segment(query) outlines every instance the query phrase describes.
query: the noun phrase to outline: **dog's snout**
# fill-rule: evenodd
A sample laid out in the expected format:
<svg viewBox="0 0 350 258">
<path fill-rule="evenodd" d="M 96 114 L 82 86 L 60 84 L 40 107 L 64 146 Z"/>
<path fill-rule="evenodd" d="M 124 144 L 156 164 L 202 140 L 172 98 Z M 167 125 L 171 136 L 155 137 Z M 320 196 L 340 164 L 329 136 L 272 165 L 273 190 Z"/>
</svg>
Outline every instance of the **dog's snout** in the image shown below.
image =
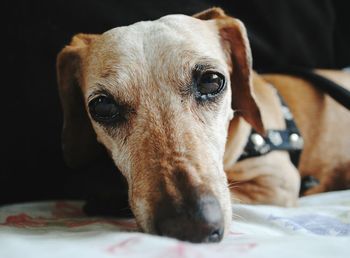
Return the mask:
<svg viewBox="0 0 350 258">
<path fill-rule="evenodd" d="M 183 201 L 181 205 L 173 205 L 169 202 L 165 201 L 159 205 L 156 215 L 155 227 L 158 234 L 196 243 L 203 242 L 218 242 L 222 239 L 224 231 L 224 223 L 223 214 L 219 203 L 216 197 L 211 194 L 207 194 L 200 197 L 195 200 L 191 200 L 193 197 Z"/>
</svg>

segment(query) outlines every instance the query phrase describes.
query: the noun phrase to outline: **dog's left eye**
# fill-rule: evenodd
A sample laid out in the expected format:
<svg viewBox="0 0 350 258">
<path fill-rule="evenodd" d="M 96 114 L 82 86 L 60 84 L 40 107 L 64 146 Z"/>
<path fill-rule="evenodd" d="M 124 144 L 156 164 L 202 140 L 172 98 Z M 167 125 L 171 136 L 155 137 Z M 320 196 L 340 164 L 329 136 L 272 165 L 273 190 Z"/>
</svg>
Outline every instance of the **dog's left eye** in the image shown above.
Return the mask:
<svg viewBox="0 0 350 258">
<path fill-rule="evenodd" d="M 89 103 L 89 111 L 94 120 L 98 122 L 105 123 L 113 122 L 119 118 L 120 114 L 120 109 L 116 102 L 111 97 L 105 96 L 99 96 L 92 99 Z"/>
<path fill-rule="evenodd" d="M 215 72 L 204 72 L 199 78 L 197 82 L 197 90 L 200 95 L 201 98 L 206 97 L 211 97 L 221 92 L 224 87 L 225 83 L 225 79 L 223 75 L 219 73 Z"/>
</svg>

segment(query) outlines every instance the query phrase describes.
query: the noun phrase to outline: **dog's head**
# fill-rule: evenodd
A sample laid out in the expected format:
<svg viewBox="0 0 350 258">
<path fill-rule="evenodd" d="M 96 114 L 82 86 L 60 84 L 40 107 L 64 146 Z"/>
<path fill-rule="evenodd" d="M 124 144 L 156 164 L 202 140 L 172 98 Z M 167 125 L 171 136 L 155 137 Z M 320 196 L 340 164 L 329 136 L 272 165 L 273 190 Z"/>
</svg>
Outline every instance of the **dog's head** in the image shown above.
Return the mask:
<svg viewBox="0 0 350 258">
<path fill-rule="evenodd" d="M 234 110 L 240 110 L 243 117 L 258 131 L 263 131 L 260 114 L 251 91 L 251 58 L 245 30 L 241 22 L 225 15 L 221 9 L 214 8 L 191 17 L 183 15 L 169 15 L 154 21 L 141 22 L 125 27 L 118 27 L 100 35 L 77 34 L 70 44 L 59 53 L 57 65 L 59 88 L 64 113 L 63 146 L 66 162 L 72 166 L 79 166 L 96 157 L 100 143 L 105 147 L 118 168 L 127 180 L 129 188 L 129 202 L 138 224 L 145 232 L 161 234 L 195 242 L 219 241 L 228 229 L 231 219 L 231 209 L 230 194 L 223 166 L 223 158 L 228 126 Z"/>
</svg>

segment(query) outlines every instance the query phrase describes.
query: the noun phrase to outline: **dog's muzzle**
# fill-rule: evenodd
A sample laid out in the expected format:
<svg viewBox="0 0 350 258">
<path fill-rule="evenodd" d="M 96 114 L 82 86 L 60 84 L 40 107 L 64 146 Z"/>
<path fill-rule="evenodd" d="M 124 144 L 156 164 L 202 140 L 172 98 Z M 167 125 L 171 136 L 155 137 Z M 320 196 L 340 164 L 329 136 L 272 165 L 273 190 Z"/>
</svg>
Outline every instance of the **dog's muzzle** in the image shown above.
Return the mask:
<svg viewBox="0 0 350 258">
<path fill-rule="evenodd" d="M 196 243 L 205 242 L 218 242 L 222 239 L 224 232 L 224 224 L 223 213 L 218 200 L 212 193 L 196 193 L 190 195 L 184 196 L 180 204 L 176 204 L 167 198 L 162 200 L 158 205 L 155 214 L 155 228 L 157 234 L 176 238 L 180 240 L 188 241 Z"/>
</svg>

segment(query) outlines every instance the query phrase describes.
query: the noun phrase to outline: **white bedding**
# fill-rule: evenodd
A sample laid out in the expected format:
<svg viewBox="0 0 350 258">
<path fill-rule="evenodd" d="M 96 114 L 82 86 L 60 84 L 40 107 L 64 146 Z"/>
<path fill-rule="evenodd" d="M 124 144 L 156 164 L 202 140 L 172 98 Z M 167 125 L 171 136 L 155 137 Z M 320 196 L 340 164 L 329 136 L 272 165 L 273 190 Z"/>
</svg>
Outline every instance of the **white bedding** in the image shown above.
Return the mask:
<svg viewBox="0 0 350 258">
<path fill-rule="evenodd" d="M 191 244 L 164 237 L 159 237 L 136 232 L 134 220 L 118 219 L 95 218 L 85 217 L 81 211 L 82 202 L 60 201 L 20 204 L 0 207 L 0 258 L 15 258 L 65 257 L 69 258 L 112 257 L 124 257 L 128 258 L 139 257 L 145 258 L 150 257 L 164 258 L 187 257 L 201 258 L 210 257 L 237 257 L 300 258 L 304 257 L 311 258 L 326 258 L 350 257 L 350 190 L 320 194 L 300 199 L 299 208 L 284 208 L 269 206 L 233 205 L 234 216 L 231 230 L 226 238 L 220 244 Z"/>
</svg>

